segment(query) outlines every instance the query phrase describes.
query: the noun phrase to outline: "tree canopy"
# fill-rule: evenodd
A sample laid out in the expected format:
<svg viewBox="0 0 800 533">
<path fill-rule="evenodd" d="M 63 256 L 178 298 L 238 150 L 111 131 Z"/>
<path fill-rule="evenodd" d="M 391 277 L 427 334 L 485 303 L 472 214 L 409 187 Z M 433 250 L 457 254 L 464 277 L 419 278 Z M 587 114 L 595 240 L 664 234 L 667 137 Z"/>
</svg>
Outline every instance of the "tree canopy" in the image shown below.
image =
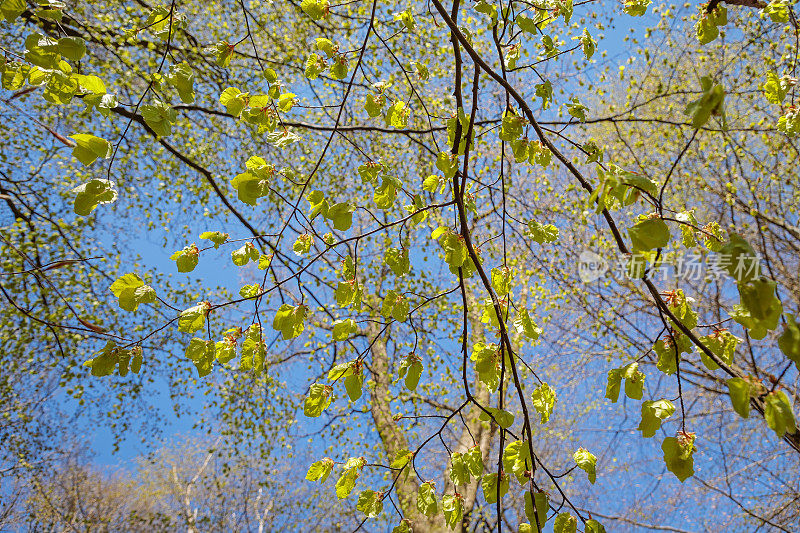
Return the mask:
<svg viewBox="0 0 800 533">
<path fill-rule="evenodd" d="M 800 115 L 795 106 L 800 25 L 788 0 L 711 0 L 708 4 L 563 0 L 381 4 L 377 0 L 257 2 L 0 0 L 2 99 L 0 318 L 1 477 L 7 479 L 0 525 L 122 530 L 519 531 L 708 530 L 714 528 L 792 530 L 800 519 L 800 433 L 794 413 L 800 405 L 800 193 L 796 168 Z M 108 433 L 88 449 L 110 454 L 134 440 L 145 449 L 136 466 L 109 476 L 77 450 L 98 427 Z M 182 443 L 162 444 L 180 432 Z"/>
</svg>

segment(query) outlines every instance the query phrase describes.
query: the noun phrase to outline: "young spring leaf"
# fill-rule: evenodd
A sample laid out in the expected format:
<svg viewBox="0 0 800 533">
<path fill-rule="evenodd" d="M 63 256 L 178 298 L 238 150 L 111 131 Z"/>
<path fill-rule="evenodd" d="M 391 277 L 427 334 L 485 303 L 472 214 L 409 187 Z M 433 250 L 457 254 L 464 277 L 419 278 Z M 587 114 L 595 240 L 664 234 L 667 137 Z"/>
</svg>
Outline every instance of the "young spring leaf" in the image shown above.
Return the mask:
<svg viewBox="0 0 800 533">
<path fill-rule="evenodd" d="M 583 448 L 580 448 L 572 455 L 578 467 L 586 472 L 590 483 L 594 484 L 596 479 L 596 457 L 587 450 Z"/>
<path fill-rule="evenodd" d="M 178 323 L 179 331 L 189 333 L 193 333 L 204 327 L 207 314 L 211 306 L 206 302 L 202 302 L 202 303 L 184 310 L 180 313 Z"/>
<path fill-rule="evenodd" d="M 662 443 L 662 450 L 664 454 L 664 460 L 667 467 L 682 483 L 694 474 L 693 461 L 694 440 L 695 440 L 694 434 L 679 433 L 677 437 L 666 437 Z"/>
<path fill-rule="evenodd" d="M 663 421 L 674 413 L 675 407 L 669 400 L 663 399 L 653 401 L 646 401 L 642 403 L 641 410 L 642 419 L 637 429 L 641 431 L 644 438 L 649 438 L 654 436 L 656 431 L 660 428 Z"/>
<path fill-rule="evenodd" d="M 486 409 L 490 414 L 483 411 L 479 414 L 479 419 L 485 421 L 493 420 L 504 429 L 507 429 L 513 425 L 515 417 L 509 411 L 491 407 L 487 407 Z"/>
<path fill-rule="evenodd" d="M 792 405 L 788 397 L 783 391 L 778 390 L 772 392 L 767 395 L 764 401 L 764 417 L 768 425 L 776 434 L 781 439 L 785 433 L 794 434 L 797 430 Z"/>
<path fill-rule="evenodd" d="M 108 141 L 99 137 L 88 134 L 76 134 L 69 137 L 75 141 L 73 149 L 72 155 L 84 165 L 88 166 L 98 158 L 102 158 L 106 159 L 111 156 L 113 147 Z M 92 180 L 92 182 L 97 181 L 107 181 L 105 180 Z"/>
<path fill-rule="evenodd" d="M 509 487 L 509 477 L 503 472 L 498 482 L 498 474 L 495 472 L 486 475 L 482 478 L 481 485 L 483 490 L 484 498 L 487 504 L 493 504 L 498 501 L 498 497 L 501 498 L 508 493 Z"/>
<path fill-rule="evenodd" d="M 209 374 L 213 368 L 213 364 L 215 359 L 215 343 L 210 340 L 206 340 L 194 337 L 191 340 L 185 352 L 187 358 L 193 361 L 198 372 L 198 377 L 203 377 Z"/>
<path fill-rule="evenodd" d="M 778 339 L 778 345 L 781 351 L 789 360 L 793 361 L 798 368 L 800 368 L 800 325 L 795 319 L 794 315 L 790 314 L 785 314 L 786 321 L 783 327 L 783 331 L 781 335 Z"/>
<path fill-rule="evenodd" d="M 304 321 L 309 308 L 304 305 L 292 306 L 289 304 L 283 304 L 276 313 L 272 326 L 276 331 L 280 331 L 284 340 L 289 340 L 298 336 L 304 331 L 305 327 Z"/>
<path fill-rule="evenodd" d="M 647 251 L 665 247 L 670 242 L 670 233 L 666 224 L 663 220 L 656 218 L 648 218 L 639 222 L 627 230 L 632 243 L 632 251 L 635 252 Z"/>
<path fill-rule="evenodd" d="M 434 485 L 430 482 L 426 482 L 419 486 L 416 503 L 416 507 L 419 512 L 425 516 L 432 517 L 438 514 L 439 510 Z"/>
<path fill-rule="evenodd" d="M 540 415 L 541 423 L 546 423 L 549 419 L 554 409 L 556 401 L 556 392 L 546 383 L 542 383 L 532 394 L 532 405 Z"/>
<path fill-rule="evenodd" d="M 507 445 L 502 457 L 504 471 L 514 474 L 521 486 L 529 480 L 525 473 L 529 471 L 533 468 L 533 463 L 530 454 L 530 450 L 527 441 L 518 440 L 512 442 Z"/>
<path fill-rule="evenodd" d="M 310 466 L 305 479 L 312 481 L 320 481 L 320 483 L 324 483 L 331 473 L 334 466 L 334 461 L 327 457 L 319 461 L 315 462 Z"/>
<path fill-rule="evenodd" d="M 732 405 L 735 412 L 744 418 L 748 418 L 750 413 L 751 384 L 746 380 L 741 378 L 736 377 L 728 380 L 727 384 Z"/>
<path fill-rule="evenodd" d="M 362 492 L 359 496 L 357 504 L 357 510 L 361 511 L 369 518 L 375 518 L 379 516 L 383 509 L 383 503 L 382 501 L 383 493 L 370 490 L 367 490 Z"/>
<path fill-rule="evenodd" d="M 98 205 L 112 203 L 117 199 L 117 192 L 115 186 L 111 181 L 103 179 L 93 179 L 88 182 L 73 189 L 72 192 L 77 193 L 74 202 L 74 210 L 76 214 L 83 216 L 88 216 Z"/>
<path fill-rule="evenodd" d="M 170 259 L 176 262 L 178 272 L 184 273 L 193 271 L 197 266 L 199 259 L 199 250 L 195 244 L 189 246 L 177 251 L 170 256 Z"/>
<path fill-rule="evenodd" d="M 573 516 L 568 513 L 564 512 L 556 516 L 554 523 L 554 533 L 576 533 L 577 529 L 577 519 Z"/>
<path fill-rule="evenodd" d="M 325 409 L 330 405 L 331 399 L 332 387 L 323 384 L 315 383 L 311 385 L 311 386 L 304 402 L 304 414 L 308 417 L 319 417 Z"/>
<path fill-rule="evenodd" d="M 461 496 L 457 494 L 447 494 L 442 497 L 442 509 L 445 519 L 445 523 L 454 531 L 463 519 L 463 501 Z"/>
<path fill-rule="evenodd" d="M 133 273 L 128 273 L 119 278 L 111 285 L 110 289 L 115 296 L 119 299 L 119 307 L 130 312 L 135 312 L 140 304 L 148 304 L 156 302 L 156 292 L 152 287 L 145 285 L 143 280 L 137 275 Z"/>
</svg>

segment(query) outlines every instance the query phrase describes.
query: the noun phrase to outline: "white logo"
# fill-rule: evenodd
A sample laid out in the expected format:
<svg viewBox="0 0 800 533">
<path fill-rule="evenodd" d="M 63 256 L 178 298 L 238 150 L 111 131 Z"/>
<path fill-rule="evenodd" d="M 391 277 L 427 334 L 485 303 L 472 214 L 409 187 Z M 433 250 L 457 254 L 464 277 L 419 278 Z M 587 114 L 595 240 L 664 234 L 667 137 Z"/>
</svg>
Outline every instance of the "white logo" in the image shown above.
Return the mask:
<svg viewBox="0 0 800 533">
<path fill-rule="evenodd" d="M 608 270 L 608 265 L 605 259 L 593 252 L 584 249 L 579 256 L 578 270 L 578 274 L 581 280 L 585 283 L 590 283 L 602 277 Z"/>
</svg>

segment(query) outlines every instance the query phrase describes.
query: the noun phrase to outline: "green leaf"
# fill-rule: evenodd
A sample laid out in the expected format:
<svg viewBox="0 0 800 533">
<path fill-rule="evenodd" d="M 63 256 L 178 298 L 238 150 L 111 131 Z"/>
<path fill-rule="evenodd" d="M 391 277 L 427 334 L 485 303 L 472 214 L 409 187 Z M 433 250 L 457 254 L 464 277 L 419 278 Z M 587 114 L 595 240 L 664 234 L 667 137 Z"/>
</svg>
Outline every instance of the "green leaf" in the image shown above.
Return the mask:
<svg viewBox="0 0 800 533">
<path fill-rule="evenodd" d="M 227 241 L 229 234 L 216 231 L 206 232 L 201 233 L 199 237 L 202 239 L 209 239 L 214 245 L 214 249 L 219 248 L 220 245 Z"/>
<path fill-rule="evenodd" d="M 357 504 L 357 510 L 361 511 L 369 518 L 375 518 L 379 516 L 383 509 L 383 504 L 382 499 L 383 493 L 377 492 L 370 490 L 365 490 L 360 495 Z"/>
<path fill-rule="evenodd" d="M 685 109 L 684 114 L 692 117 L 692 126 L 697 130 L 707 123 L 711 116 L 719 116 L 722 118 L 723 128 L 725 128 L 724 107 L 724 99 L 725 93 L 721 84 L 714 85 L 710 77 L 704 76 L 701 81 L 703 92 L 700 98 L 688 104 Z"/>
<path fill-rule="evenodd" d="M 386 110 L 385 120 L 386 124 L 398 129 L 406 128 L 408 125 L 408 121 L 411 111 L 402 100 L 397 100 Z"/>
<path fill-rule="evenodd" d="M 690 339 L 685 335 L 676 331 L 671 336 L 656 342 L 653 348 L 658 357 L 656 365 L 658 369 L 668 375 L 676 374 L 677 370 L 677 366 L 681 358 L 681 353 L 691 353 L 693 345 Z"/>
<path fill-rule="evenodd" d="M 767 73 L 767 80 L 762 87 L 765 96 L 768 102 L 774 104 L 781 104 L 784 100 L 789 91 L 790 87 L 784 79 L 778 77 L 775 72 L 771 71 Z"/>
<path fill-rule="evenodd" d="M 605 397 L 615 403 L 618 401 L 620 389 L 621 389 L 622 373 L 621 369 L 613 369 L 608 372 L 607 388 L 606 388 Z"/>
<path fill-rule="evenodd" d="M 421 374 L 423 370 L 423 366 L 419 360 L 415 358 L 410 364 L 407 371 L 405 378 L 405 385 L 409 390 L 414 391 L 417 387 L 421 377 Z"/>
<path fill-rule="evenodd" d="M 542 244 L 556 242 L 559 237 L 559 230 L 553 224 L 542 224 L 534 220 L 531 220 L 527 222 L 528 228 L 528 232 L 525 234 L 537 243 Z"/>
<path fill-rule="evenodd" d="M 644 438 L 649 438 L 654 436 L 656 431 L 660 428 L 663 421 L 674 413 L 675 407 L 669 400 L 663 399 L 653 401 L 643 401 L 641 408 L 641 413 L 642 419 L 637 429 L 641 431 Z"/>
<path fill-rule="evenodd" d="M 394 459 L 390 465 L 391 468 L 397 469 L 401 469 L 405 467 L 414 457 L 414 453 L 406 449 L 397 450 L 397 451 Z"/>
<path fill-rule="evenodd" d="M 509 491 L 509 478 L 504 472 L 498 481 L 498 473 L 492 473 L 484 476 L 481 481 L 481 485 L 483 490 L 484 498 L 487 504 L 495 504 L 498 500 L 498 491 L 500 499 Z"/>
<path fill-rule="evenodd" d="M 186 104 L 192 104 L 195 100 L 194 81 L 195 75 L 190 65 L 186 61 L 178 64 L 172 65 L 166 79 L 177 91 L 182 102 Z"/>
<path fill-rule="evenodd" d="M 293 250 L 296 255 L 301 256 L 309 253 L 312 245 L 314 241 L 312 236 L 309 234 L 300 234 L 297 238 L 293 245 Z"/>
<path fill-rule="evenodd" d="M 110 289 L 114 295 L 118 297 L 120 308 L 130 312 L 135 312 L 140 304 L 148 304 L 156 302 L 156 292 L 152 287 L 145 285 L 143 280 L 137 275 L 133 273 L 129 273 L 119 278 L 111 285 Z"/>
<path fill-rule="evenodd" d="M 786 314 L 785 319 L 786 319 L 781 336 L 778 339 L 778 345 L 782 353 L 789 359 L 794 362 L 797 367 L 800 368 L 800 325 L 795 319 L 794 315 L 790 314 Z"/>
<path fill-rule="evenodd" d="M 699 340 L 724 362 L 730 366 L 733 362 L 736 348 L 741 340 L 726 330 L 719 330 L 712 334 L 701 337 Z M 719 367 L 704 351 L 700 351 L 700 357 L 705 366 L 710 370 L 717 370 Z"/>
<path fill-rule="evenodd" d="M 304 403 L 304 414 L 308 417 L 319 417 L 322 413 L 331 403 L 331 399 L 332 387 L 323 384 L 315 383 L 310 386 L 309 392 Z M 337 483 L 337 496 L 338 494 L 338 481 Z"/>
<path fill-rule="evenodd" d="M 719 252 L 718 263 L 725 268 L 732 277 L 738 282 L 744 282 L 756 280 L 760 276 L 759 260 L 758 256 L 748 242 L 740 236 L 736 234 L 731 234 L 729 242 L 722 246 Z"/>
<path fill-rule="evenodd" d="M 534 493 L 532 498 L 530 490 L 524 493 L 525 510 L 526 515 L 531 524 L 538 524 L 536 531 L 543 531 L 543 527 L 546 524 L 549 507 L 549 499 L 546 493 L 542 492 L 538 492 Z M 531 531 L 535 530 L 531 525 Z"/>
<path fill-rule="evenodd" d="M 665 222 L 658 218 L 649 218 L 639 222 L 627 230 L 632 242 L 632 252 L 637 252 L 653 250 L 659 248 L 664 248 L 670 242 L 670 232 Z"/>
<path fill-rule="evenodd" d="M 491 283 L 496 292 L 501 296 L 507 295 L 511 290 L 513 283 L 513 274 L 511 270 L 505 267 L 502 268 L 496 267 L 491 270 Z"/>
<path fill-rule="evenodd" d="M 176 262 L 178 272 L 184 273 L 193 271 L 197 266 L 199 259 L 199 250 L 195 244 L 190 245 L 181 250 L 177 251 L 170 256 L 170 259 Z"/>
<path fill-rule="evenodd" d="M 512 426 L 515 418 L 509 411 L 491 407 L 486 407 L 486 410 L 491 414 L 492 418 L 484 411 L 480 412 L 479 419 L 487 422 L 493 418 L 504 430 Z"/>
<path fill-rule="evenodd" d="M 315 48 L 324 52 L 329 58 L 333 56 L 338 50 L 338 45 L 334 45 L 334 43 L 328 39 L 324 38 L 316 38 L 315 43 Z"/>
<path fill-rule="evenodd" d="M 256 283 L 257 284 L 251 284 L 242 286 L 239 291 L 240 296 L 250 299 L 255 297 L 261 294 L 261 289 L 260 285 Z"/>
<path fill-rule="evenodd" d="M 346 391 L 351 401 L 354 402 L 358 400 L 362 396 L 363 392 L 364 375 L 360 371 L 357 373 L 346 377 L 344 381 Z"/>
<path fill-rule="evenodd" d="M 541 423 L 547 423 L 554 409 L 556 401 L 556 392 L 546 383 L 542 383 L 532 394 L 532 405 L 540 415 Z"/>
<path fill-rule="evenodd" d="M 234 87 L 228 87 L 221 93 L 219 101 L 221 105 L 225 106 L 227 113 L 238 118 L 246 106 L 246 99 L 249 95 L 247 93 L 243 93 L 238 89 Z"/>
<path fill-rule="evenodd" d="M 112 203 L 117 199 L 117 192 L 115 186 L 111 181 L 103 179 L 93 179 L 88 182 L 73 189 L 72 192 L 77 194 L 74 203 L 74 209 L 75 213 L 81 216 L 88 216 L 98 205 Z"/>
<path fill-rule="evenodd" d="M 88 134 L 77 134 L 70 136 L 76 143 L 73 149 L 72 155 L 87 167 L 91 164 L 98 158 L 102 158 L 106 159 L 111 157 L 113 147 L 109 142 L 104 139 Z M 91 180 L 94 181 L 107 181 L 105 180 Z"/>
<path fill-rule="evenodd" d="M 305 329 L 304 321 L 309 308 L 304 305 L 292 306 L 288 304 L 283 304 L 276 313 L 272 326 L 274 330 L 280 331 L 284 340 L 288 340 L 299 336 Z"/>
<path fill-rule="evenodd" d="M 320 481 L 320 483 L 324 483 L 331 473 L 334 466 L 334 461 L 329 458 L 325 458 L 316 462 L 315 462 L 310 466 L 305 479 L 311 481 Z"/>
<path fill-rule="evenodd" d="M 462 523 L 463 517 L 463 501 L 461 495 L 451 494 L 443 495 L 442 502 L 442 510 L 445 518 L 445 522 L 449 528 L 454 530 Z"/>
<path fill-rule="evenodd" d="M 604 526 L 597 521 L 593 519 L 588 519 L 585 524 L 585 533 L 606 533 Z M 647 0 L 648 5 L 651 1 Z"/>
<path fill-rule="evenodd" d="M 186 357 L 193 361 L 197 369 L 199 378 L 207 375 L 211 372 L 215 358 L 215 343 L 210 340 L 206 340 L 194 337 L 190 342 L 186 349 Z"/>
<path fill-rule="evenodd" d="M 301 4 L 301 9 L 310 17 L 314 20 L 319 20 L 326 15 L 329 5 L 328 0 L 303 0 Z"/>
<path fill-rule="evenodd" d="M 418 491 L 416 505 L 417 510 L 423 515 L 428 517 L 432 517 L 439 513 L 438 502 L 436 497 L 435 490 L 432 483 L 427 482 L 420 485 Z"/>
<path fill-rule="evenodd" d="M 783 309 L 781 302 L 775 294 L 777 282 L 763 278 L 757 280 L 745 283 L 737 283 L 742 306 L 749 312 L 750 318 L 762 326 L 769 330 L 775 329 Z"/>
<path fill-rule="evenodd" d="M 362 458 L 351 458 L 346 462 L 344 471 L 336 483 L 336 494 L 339 499 L 347 498 L 352 491 L 355 485 L 355 483 L 360 474 L 360 471 L 367 462 Z"/>
<path fill-rule="evenodd" d="M 416 26 L 411 9 L 407 9 L 403 11 L 393 14 L 394 20 L 402 22 L 405 28 L 411 32 L 415 31 Z"/>
<path fill-rule="evenodd" d="M 204 51 L 214 55 L 216 64 L 221 67 L 229 67 L 233 52 L 235 47 L 226 41 L 220 41 L 212 46 L 205 48 Z"/>
<path fill-rule="evenodd" d="M 403 519 L 399 525 L 393 528 L 392 533 L 412 533 L 409 519 Z"/>
<path fill-rule="evenodd" d="M 608 380 L 605 397 L 612 400 L 614 403 L 618 400 L 621 382 L 625 378 L 625 391 L 627 396 L 632 399 L 641 400 L 643 393 L 643 386 L 646 375 L 638 370 L 638 363 L 634 362 L 617 369 L 613 369 L 608 372 Z"/>
<path fill-rule="evenodd" d="M 520 485 L 523 485 L 529 480 L 525 473 L 530 471 L 533 467 L 533 463 L 527 441 L 518 440 L 508 444 L 504 450 L 502 458 L 504 471 L 515 475 Z"/>
<path fill-rule="evenodd" d="M 391 269 L 394 274 L 400 277 L 404 276 L 410 272 L 410 262 L 408 249 L 404 248 L 399 250 L 390 246 L 386 251 L 384 255 L 384 261 Z"/>
<path fill-rule="evenodd" d="M 358 332 L 358 327 L 355 321 L 351 319 L 336 320 L 333 324 L 332 336 L 334 340 L 339 341 L 346 340 Z"/>
<path fill-rule="evenodd" d="M 666 437 L 663 442 L 661 447 L 664 454 L 664 460 L 667 467 L 682 483 L 694 474 L 693 462 L 694 438 L 694 434 L 683 434 L 679 433 L 679 438 L 671 437 Z"/>
<path fill-rule="evenodd" d="M 0 5 L 0 11 L 7 22 L 12 22 L 27 9 L 27 6 L 25 0 L 4 0 Z"/>
<path fill-rule="evenodd" d="M 499 134 L 499 138 L 504 141 L 514 141 L 522 136 L 525 124 L 527 123 L 524 118 L 517 115 L 510 109 L 504 113 Z"/>
<path fill-rule="evenodd" d="M 141 115 L 149 128 L 159 137 L 165 137 L 171 135 L 172 131 L 172 126 L 177 119 L 177 112 L 169 105 L 158 100 L 152 105 L 145 105 L 140 108 Z"/>
<path fill-rule="evenodd" d="M 259 324 L 255 323 L 248 328 L 246 337 L 242 344 L 241 357 L 239 369 L 243 371 L 253 370 L 256 375 L 261 374 L 266 357 L 266 346 L 263 337 L 263 333 Z"/>
<path fill-rule="evenodd" d="M 797 429 L 795 423 L 795 418 L 790 400 L 783 391 L 774 391 L 767 395 L 764 401 L 765 408 L 764 413 L 764 417 L 768 425 L 776 434 L 780 439 L 787 433 L 794 434 Z"/>
<path fill-rule="evenodd" d="M 373 118 L 377 117 L 381 115 L 385 98 L 383 95 L 376 96 L 370 93 L 366 98 L 366 102 L 364 106 L 365 111 L 368 113 L 369 117 Z"/>
<path fill-rule="evenodd" d="M 651 4 L 652 0 L 624 0 L 623 11 L 627 14 L 634 16 L 642 16 L 646 13 L 647 7 Z"/>
<path fill-rule="evenodd" d="M 729 390 L 729 394 L 733 408 L 737 414 L 744 418 L 749 418 L 750 409 L 751 387 L 749 382 L 744 379 L 736 377 L 727 380 L 727 385 Z"/>
<path fill-rule="evenodd" d="M 586 472 L 590 483 L 594 484 L 596 479 L 596 464 L 597 460 L 596 457 L 587 450 L 581 447 L 572 455 L 578 467 Z"/>
<path fill-rule="evenodd" d="M 462 453 L 458 452 L 454 452 L 451 457 L 450 464 L 450 468 L 448 474 L 451 481 L 456 487 L 460 486 L 464 487 L 468 485 L 471 479 L 470 475 L 470 471 Z"/>
<path fill-rule="evenodd" d="M 334 228 L 340 231 L 345 231 L 351 228 L 353 220 L 353 214 L 355 207 L 347 203 L 336 203 L 329 208 L 325 218 L 331 220 Z"/>
<path fill-rule="evenodd" d="M 530 340 L 535 341 L 539 338 L 543 330 L 532 321 L 526 308 L 521 308 L 518 313 L 517 317 L 514 319 L 513 324 L 518 334 L 522 334 Z"/>
<path fill-rule="evenodd" d="M 210 307 L 206 302 L 202 303 L 184 310 L 180 312 L 178 323 L 179 331 L 189 333 L 193 333 L 204 327 L 207 314 Z"/>
<path fill-rule="evenodd" d="M 445 180 L 451 180 L 458 170 L 458 165 L 459 161 L 457 156 L 449 152 L 440 152 L 438 156 L 437 155 L 436 167 L 444 173 Z"/>
<path fill-rule="evenodd" d="M 239 248 L 231 252 L 231 258 L 234 265 L 241 267 L 246 265 L 251 261 L 257 262 L 259 259 L 260 253 L 253 243 L 247 242 Z"/>
<path fill-rule="evenodd" d="M 78 61 L 85 55 L 86 51 L 85 41 L 79 37 L 61 37 L 58 41 L 57 49 L 59 54 L 65 58 L 74 61 Z"/>
<path fill-rule="evenodd" d="M 294 93 L 282 93 L 278 99 L 278 106 L 280 110 L 288 113 L 295 104 L 296 96 Z"/>
<path fill-rule="evenodd" d="M 564 512 L 556 516 L 554 523 L 554 533 L 576 533 L 577 529 L 577 519 L 573 516 L 568 513 Z"/>
<path fill-rule="evenodd" d="M 762 9 L 761 18 L 769 17 L 773 23 L 783 24 L 789 22 L 789 8 L 786 1 L 782 0 L 771 0 L 767 6 Z"/>
<path fill-rule="evenodd" d="M 378 208 L 383 210 L 390 209 L 394 204 L 397 192 L 402 186 L 401 182 L 396 178 L 388 176 L 384 176 L 381 185 L 374 190 L 373 199 Z"/>
<path fill-rule="evenodd" d="M 305 65 L 304 74 L 307 79 L 312 80 L 317 79 L 320 73 L 324 72 L 328 65 L 322 57 L 315 53 L 311 53 L 306 60 Z"/>
<path fill-rule="evenodd" d="M 230 361 L 236 356 L 236 338 L 226 337 L 226 340 L 218 341 L 215 346 L 215 356 L 218 362 L 222 364 L 228 363 Z"/>
<path fill-rule="evenodd" d="M 582 122 L 586 122 L 586 112 L 588 109 L 588 107 L 580 103 L 577 98 L 572 98 L 571 103 L 567 104 L 567 110 L 570 115 L 576 118 Z"/>
<path fill-rule="evenodd" d="M 553 99 L 553 88 L 551 82 L 547 80 L 539 84 L 535 84 L 534 88 L 536 97 L 541 98 L 542 100 L 542 109 L 548 109 Z"/>
<path fill-rule="evenodd" d="M 587 28 L 584 28 L 581 36 L 580 41 L 582 45 L 585 58 L 588 60 L 592 57 L 596 49 L 597 41 L 593 39 L 589 33 Z"/>
</svg>

